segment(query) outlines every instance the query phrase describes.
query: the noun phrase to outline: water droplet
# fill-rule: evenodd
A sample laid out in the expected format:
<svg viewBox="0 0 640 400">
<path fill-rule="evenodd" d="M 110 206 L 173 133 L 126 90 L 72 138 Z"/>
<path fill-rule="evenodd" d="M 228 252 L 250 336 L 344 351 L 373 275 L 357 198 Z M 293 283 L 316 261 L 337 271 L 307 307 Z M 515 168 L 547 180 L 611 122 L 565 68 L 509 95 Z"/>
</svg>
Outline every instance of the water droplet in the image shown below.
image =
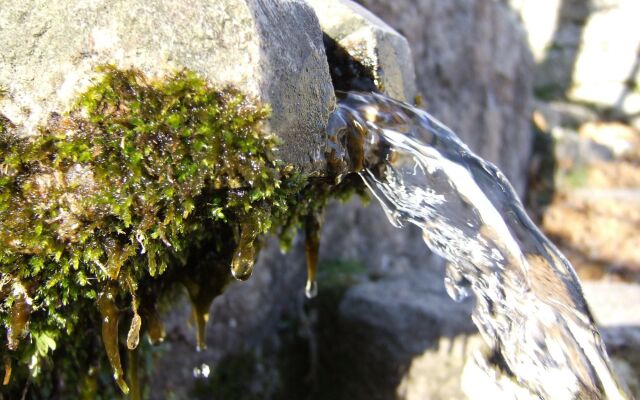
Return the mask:
<svg viewBox="0 0 640 400">
<path fill-rule="evenodd" d="M 311 299 L 316 297 L 318 292 L 318 287 L 317 282 L 316 280 L 310 281 L 308 279 L 305 288 L 305 294 L 307 298 Z"/>
<path fill-rule="evenodd" d="M 203 363 L 199 366 L 194 367 L 193 372 L 193 377 L 197 379 L 205 379 L 209 377 L 210 373 L 210 368 L 208 364 L 204 363 Z"/>
<path fill-rule="evenodd" d="M 314 298 L 317 294 L 317 282 L 316 278 L 320 236 L 321 220 L 320 216 L 316 212 L 311 212 L 305 219 L 305 253 L 307 265 L 307 279 L 305 289 L 305 294 L 307 298 Z"/>
<path fill-rule="evenodd" d="M 461 302 L 469 296 L 469 292 L 467 288 L 460 286 L 447 277 L 445 277 L 445 286 L 447 293 L 453 300 L 457 302 Z"/>
<path fill-rule="evenodd" d="M 251 276 L 255 262 L 256 250 L 255 240 L 256 240 L 255 230 L 251 224 L 245 224 L 242 228 L 239 242 L 231 262 L 231 272 L 234 278 L 242 281 L 246 280 Z"/>
<path fill-rule="evenodd" d="M 133 317 L 131 323 L 130 328 L 128 332 L 127 339 L 127 346 L 129 350 L 136 349 L 139 343 L 139 335 L 142 321 L 140 316 L 136 313 Z"/>
</svg>

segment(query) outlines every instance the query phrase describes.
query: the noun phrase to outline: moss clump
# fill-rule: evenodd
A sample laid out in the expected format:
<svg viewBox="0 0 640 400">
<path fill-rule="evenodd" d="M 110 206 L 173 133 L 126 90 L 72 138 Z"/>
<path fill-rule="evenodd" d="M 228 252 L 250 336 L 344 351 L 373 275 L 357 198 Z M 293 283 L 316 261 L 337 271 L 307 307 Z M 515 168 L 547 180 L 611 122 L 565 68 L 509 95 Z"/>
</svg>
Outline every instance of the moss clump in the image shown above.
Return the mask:
<svg viewBox="0 0 640 400">
<path fill-rule="evenodd" d="M 305 179 L 275 159 L 276 138 L 262 133 L 261 124 L 269 112 L 232 89 L 216 90 L 191 72 L 183 71 L 161 80 L 149 81 L 137 70 L 119 70 L 109 66 L 101 68 L 102 79 L 80 96 L 69 115 L 53 116 L 36 136 L 22 137 L 8 119 L 0 117 L 0 322 L 7 328 L 8 335 L 0 339 L 4 364 L 13 366 L 7 393 L 20 393 L 25 382 L 40 378 L 39 392 L 72 398 L 94 388 L 101 375 L 95 372 L 107 358 L 97 351 L 99 331 L 108 332 L 104 340 L 110 362 L 118 365 L 120 350 L 117 323 L 130 327 L 128 343 L 137 343 L 138 328 L 158 340 L 156 302 L 177 283 L 187 287 L 197 313 L 206 312 L 209 303 L 228 284 L 230 264 L 238 278 L 247 278 L 259 246 L 259 236 L 280 226 L 297 226 L 310 209 L 316 210 L 328 199 L 328 194 L 300 203 L 317 185 L 305 189 Z M 121 373 L 114 364 L 120 387 L 127 390 Z"/>
</svg>

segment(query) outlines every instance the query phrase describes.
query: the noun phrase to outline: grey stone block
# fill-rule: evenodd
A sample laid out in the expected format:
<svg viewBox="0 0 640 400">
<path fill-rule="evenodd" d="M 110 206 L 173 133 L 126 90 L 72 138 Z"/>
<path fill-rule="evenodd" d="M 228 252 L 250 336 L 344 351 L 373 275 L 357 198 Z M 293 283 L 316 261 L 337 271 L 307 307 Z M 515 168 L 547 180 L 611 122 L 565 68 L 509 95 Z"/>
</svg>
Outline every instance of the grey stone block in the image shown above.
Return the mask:
<svg viewBox="0 0 640 400">
<path fill-rule="evenodd" d="M 366 9 L 350 0 L 307 0 L 317 13 L 323 32 L 330 37 L 340 46 L 356 61 L 360 63 L 372 73 L 376 86 L 384 93 L 397 99 L 413 102 L 416 94 L 414 67 L 408 42 L 405 38 L 376 16 Z"/>
<path fill-rule="evenodd" d="M 42 2 L 29 0 L 20 2 L 4 1 L 0 4 L 0 85 L 7 90 L 7 96 L 0 104 L 0 111 L 15 123 L 22 126 L 27 134 L 45 121 L 51 112 L 63 112 L 69 108 L 74 97 L 96 77 L 94 69 L 97 65 L 110 63 L 122 68 L 136 67 L 149 76 L 158 77 L 182 68 L 193 70 L 213 84 L 220 86 L 231 85 L 271 106 L 273 111 L 269 126 L 283 141 L 280 156 L 287 162 L 293 163 L 307 171 L 319 169 L 323 164 L 320 156 L 324 143 L 326 123 L 335 101 L 319 25 L 313 10 L 301 0 L 264 1 L 260 0 L 181 1 L 177 0 L 125 0 L 103 1 L 73 0 Z"/>
</svg>

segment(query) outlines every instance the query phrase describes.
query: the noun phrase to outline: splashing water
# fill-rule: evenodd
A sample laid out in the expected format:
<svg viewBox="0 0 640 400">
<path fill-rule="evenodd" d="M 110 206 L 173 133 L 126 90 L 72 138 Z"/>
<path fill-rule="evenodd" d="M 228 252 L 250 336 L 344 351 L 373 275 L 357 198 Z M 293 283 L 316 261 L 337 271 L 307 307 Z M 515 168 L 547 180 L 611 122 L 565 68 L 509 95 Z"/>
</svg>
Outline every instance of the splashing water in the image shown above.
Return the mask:
<svg viewBox="0 0 640 400">
<path fill-rule="evenodd" d="M 329 122 L 329 145 L 327 153 L 329 165 L 339 177 L 347 172 L 357 172 L 383 207 L 391 223 L 399 228 L 411 222 L 422 229 L 424 241 L 430 249 L 448 261 L 445 284 L 451 297 L 459 301 L 473 292 L 476 302 L 473 319 L 486 342 L 501 353 L 509 369 L 520 383 L 542 398 L 555 399 L 627 399 L 612 370 L 602 342 L 583 296 L 579 281 L 571 265 L 528 217 L 514 190 L 501 172 L 493 165 L 476 156 L 446 127 L 423 111 L 375 93 L 347 93 Z"/>
</svg>

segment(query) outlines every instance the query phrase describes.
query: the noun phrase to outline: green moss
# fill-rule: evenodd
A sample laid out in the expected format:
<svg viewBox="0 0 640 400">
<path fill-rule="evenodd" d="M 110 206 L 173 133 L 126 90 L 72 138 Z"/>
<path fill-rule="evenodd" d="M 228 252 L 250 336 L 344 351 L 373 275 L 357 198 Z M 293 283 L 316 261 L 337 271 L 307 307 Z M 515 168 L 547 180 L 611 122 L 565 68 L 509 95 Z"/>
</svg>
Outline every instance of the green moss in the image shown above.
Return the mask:
<svg viewBox="0 0 640 400">
<path fill-rule="evenodd" d="M 230 265 L 237 278 L 247 278 L 260 245 L 260 235 L 281 229 L 285 248 L 307 215 L 319 212 L 330 197 L 351 191 L 348 180 L 337 187 L 327 180 L 311 182 L 276 159 L 277 137 L 265 135 L 261 126 L 269 111 L 232 89 L 216 90 L 191 72 L 183 71 L 161 80 L 149 81 L 137 70 L 119 70 L 109 66 L 101 67 L 102 79 L 82 94 L 70 113 L 52 117 L 36 136 L 24 137 L 8 119 L 0 116 L 0 318 L 9 335 L 0 339 L 4 364 L 13 366 L 7 393 L 20 394 L 26 381 L 37 381 L 31 397 L 57 395 L 67 398 L 89 393 L 102 393 L 107 399 L 113 392 L 100 376 L 113 376 L 113 370 L 104 364 L 108 357 L 121 379 L 118 353 L 124 351 L 119 326 L 142 325 L 142 331 L 156 341 L 161 339 L 156 304 L 175 290 L 175 285 L 186 285 L 196 313 L 204 314 L 212 300 L 230 283 Z M 108 356 L 102 350 L 101 330 Z M 114 325 L 105 326 L 106 317 Z"/>
</svg>

